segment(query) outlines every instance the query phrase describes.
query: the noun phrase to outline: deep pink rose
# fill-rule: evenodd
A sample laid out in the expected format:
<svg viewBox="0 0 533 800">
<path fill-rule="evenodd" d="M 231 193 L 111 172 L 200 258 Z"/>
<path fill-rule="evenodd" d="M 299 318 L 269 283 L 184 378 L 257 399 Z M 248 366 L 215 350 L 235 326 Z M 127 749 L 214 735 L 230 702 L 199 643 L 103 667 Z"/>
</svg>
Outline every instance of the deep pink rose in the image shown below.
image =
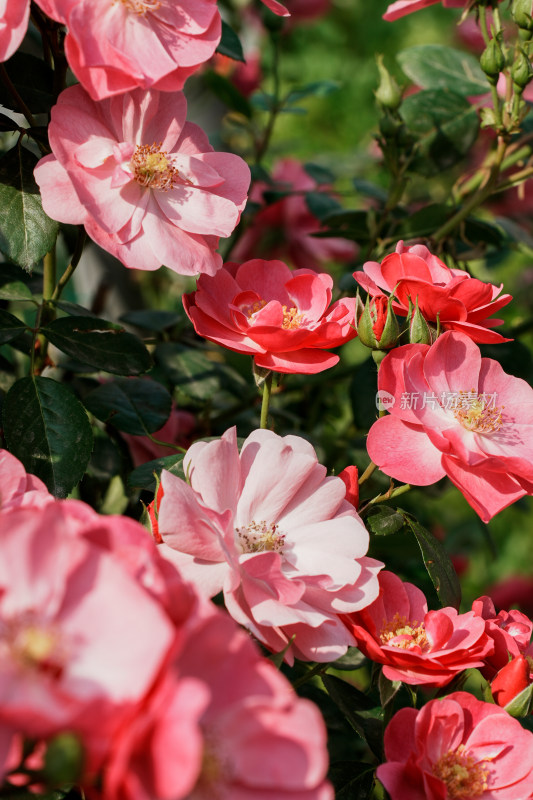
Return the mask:
<svg viewBox="0 0 533 800">
<path fill-rule="evenodd" d="M 304 269 L 292 271 L 282 262 L 256 259 L 240 264 L 228 263 L 212 277 L 199 276 L 196 292 L 183 295 L 184 308 L 198 334 L 231 350 L 252 355 L 257 366 L 283 373 L 318 373 L 338 363 L 339 357 L 324 350 L 340 346 L 354 337 L 355 298 L 343 298 L 331 304 L 333 281 L 329 275 Z"/>
<path fill-rule="evenodd" d="M 221 36 L 221 23 L 216 0 L 98 0 L 39 0 L 39 4 L 49 16 L 68 27 L 65 50 L 69 65 L 83 86 L 95 101 L 139 88 L 173 92 L 182 89 L 186 79 L 213 55 Z"/>
<path fill-rule="evenodd" d="M 378 376 L 378 385 L 390 413 L 375 422 L 369 433 L 367 445 L 370 458 L 390 477 L 416 485 L 429 485 L 448 475 L 484 522 L 524 495 L 533 493 L 533 390 L 526 382 L 505 373 L 497 361 L 481 357 L 479 347 L 462 333 L 449 331 L 440 336 L 433 345 L 407 345 L 395 349 L 382 361 Z"/>
<path fill-rule="evenodd" d="M 48 491 L 44 483 L 34 475 L 26 472 L 21 462 L 6 450 L 0 450 L 0 508 L 2 512 L 21 507 L 42 507 L 55 499 Z"/>
<path fill-rule="evenodd" d="M 427 321 L 436 324 L 438 316 L 441 328 L 460 331 L 479 343 L 492 343 L 510 341 L 490 329 L 502 323 L 502 320 L 488 318 L 512 300 L 509 294 L 498 296 L 502 288 L 473 278 L 464 270 L 450 269 L 423 245 L 406 246 L 400 240 L 394 253 L 388 255 L 381 263 L 367 261 L 364 265 L 364 272 L 354 272 L 354 278 L 372 296 L 381 296 L 383 292 L 394 293 L 396 299 L 393 303 L 393 310 L 406 317 L 409 309 L 409 296 L 414 304 L 417 297 L 420 311 Z"/>
<path fill-rule="evenodd" d="M 488 800 L 530 800 L 533 790 L 533 735 L 499 706 L 478 700 L 467 692 L 455 692 L 440 700 L 436 699 L 429 702 L 421 709 L 405 708 L 396 713 L 387 727 L 384 740 L 386 762 L 377 768 L 377 776 L 387 790 L 392 800 L 442 800 L 454 798 Z"/>
<path fill-rule="evenodd" d="M 346 486 L 339 477 L 327 477 L 326 468 L 318 463 L 315 451 L 308 442 L 297 436 L 281 437 L 268 430 L 256 430 L 246 439 L 239 455 L 234 427 L 214 442 L 197 442 L 190 447 L 183 463 L 189 484 L 164 470 L 161 479 L 164 495 L 159 496 L 158 527 L 163 543 L 159 549 L 208 598 L 223 591 L 228 612 L 271 649 L 281 652 L 296 635 L 287 655 L 287 661 L 296 656 L 307 660 L 328 661 L 341 656 L 354 641 L 336 614 L 361 609 L 378 595 L 377 575 L 382 563 L 366 557 L 369 535 L 353 506 L 345 498 Z"/>
<path fill-rule="evenodd" d="M 304 196 L 305 192 L 327 191 L 328 186 L 319 186 L 297 159 L 282 159 L 274 168 L 272 175 L 274 185 L 258 182 L 253 185 L 250 200 L 263 206 L 231 252 L 231 260 L 242 261 L 257 257 L 285 259 L 295 267 L 320 271 L 330 262 L 351 262 L 354 258 L 358 249 L 354 243 L 339 237 L 317 238 L 312 235 L 320 231 L 321 223 L 309 210 Z M 263 193 L 275 189 L 290 193 L 270 205 L 264 205 Z"/>
<path fill-rule="evenodd" d="M 510 611 L 501 610 L 497 615 L 492 599 L 484 595 L 473 602 L 472 611 L 485 620 L 485 629 L 488 636 L 493 639 L 495 646 L 495 651 L 487 660 L 486 665 L 481 671 L 486 678 L 490 679 L 500 670 L 508 664 L 510 657 L 515 657 L 526 652 L 529 646 L 533 627 L 533 622 L 523 613 L 514 609 Z"/>
<path fill-rule="evenodd" d="M 10 58 L 20 45 L 25 35 L 27 30 L 30 11 L 30 5 L 29 0 L 0 0 L 0 63 Z"/>
<path fill-rule="evenodd" d="M 355 638 L 359 649 L 375 662 L 383 664 L 383 674 L 391 680 L 399 680 L 409 684 L 437 687 L 446 685 L 460 672 L 470 667 L 482 666 L 486 657 L 494 651 L 494 644 L 486 634 L 484 622 L 472 612 L 461 614 L 449 607 L 428 612 L 426 597 L 414 584 L 402 582 L 394 573 L 384 571 L 378 576 L 380 593 L 376 600 L 361 611 L 342 616 L 343 621 Z"/>
<path fill-rule="evenodd" d="M 191 435 L 195 428 L 196 422 L 194 415 L 189 412 L 180 410 L 173 404 L 169 418 L 162 428 L 151 435 L 160 441 L 186 448 L 192 441 Z M 137 467 L 151 460 L 175 454 L 172 449 L 162 444 L 157 444 L 147 436 L 135 435 L 121 433 L 121 436 L 127 443 L 134 466 Z"/>
<path fill-rule="evenodd" d="M 289 16 L 290 13 L 285 6 L 275 0 L 261 0 L 264 4 L 268 8 L 277 15 L 284 16 Z"/>
<path fill-rule="evenodd" d="M 441 1 L 441 0 L 395 0 L 388 8 L 383 16 L 384 20 L 393 21 L 406 15 L 433 5 Z M 468 0 L 442 0 L 442 3 L 444 7 L 451 7 L 456 8 L 465 6 Z"/>
<path fill-rule="evenodd" d="M 518 654 L 505 664 L 495 676 L 491 682 L 491 690 L 494 700 L 499 706 L 504 707 L 529 686 L 533 679 L 531 674 L 532 668 L 530 661 L 523 654 Z"/>
<path fill-rule="evenodd" d="M 45 210 L 53 218 L 66 223 L 83 224 L 91 238 L 129 267 L 154 270 L 163 264 L 181 274 L 215 273 L 223 261 L 216 251 L 219 236 L 229 236 L 238 222 L 245 203 L 250 176 L 249 169 L 243 160 L 232 154 L 214 152 L 202 130 L 186 120 L 186 101 L 182 94 L 139 90 L 95 103 L 79 84 L 62 92 L 53 108 L 49 134 L 53 154 L 41 159 L 35 170 Z"/>
</svg>

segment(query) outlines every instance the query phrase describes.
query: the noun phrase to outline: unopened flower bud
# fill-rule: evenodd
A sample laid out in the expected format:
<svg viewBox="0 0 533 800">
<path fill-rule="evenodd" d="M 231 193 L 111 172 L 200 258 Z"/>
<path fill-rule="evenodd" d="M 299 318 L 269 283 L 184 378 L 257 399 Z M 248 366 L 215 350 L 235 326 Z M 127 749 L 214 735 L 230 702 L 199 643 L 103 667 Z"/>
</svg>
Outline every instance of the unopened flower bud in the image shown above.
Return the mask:
<svg viewBox="0 0 533 800">
<path fill-rule="evenodd" d="M 511 69 L 511 74 L 513 82 L 520 92 L 526 87 L 533 77 L 533 72 L 529 58 L 521 48 L 520 48 Z"/>
<path fill-rule="evenodd" d="M 359 502 L 359 492 L 358 473 L 358 469 L 354 464 L 343 469 L 338 476 L 344 483 L 346 487 L 346 492 L 345 499 L 357 509 Z"/>
<path fill-rule="evenodd" d="M 521 30 L 533 31 L 532 4 L 531 0 L 514 0 L 511 11 L 512 17 L 515 22 Z"/>
<path fill-rule="evenodd" d="M 512 701 L 516 696 L 530 685 L 530 666 L 526 657 L 520 654 L 507 663 L 496 675 L 491 684 L 491 691 L 496 704 L 503 707 Z"/>
<path fill-rule="evenodd" d="M 505 58 L 500 44 L 497 38 L 491 39 L 481 56 L 480 61 L 480 65 L 490 82 L 494 85 L 497 83 L 499 75 L 505 66 Z"/>
<path fill-rule="evenodd" d="M 436 331 L 425 319 L 420 311 L 418 304 L 418 298 L 417 296 L 414 308 L 409 319 L 409 342 L 412 344 L 425 344 L 430 345 L 437 339 Z"/>
<path fill-rule="evenodd" d="M 48 781 L 53 785 L 68 784 L 75 783 L 81 775 L 83 762 L 83 749 L 80 740 L 74 733 L 65 732 L 57 734 L 49 743 L 44 758 L 44 773 Z"/>
<path fill-rule="evenodd" d="M 399 337 L 399 326 L 398 321 L 392 310 L 392 300 L 383 294 L 372 298 L 367 298 L 363 312 L 357 321 L 357 332 L 362 344 L 374 350 L 386 350 L 395 346 Z"/>
<path fill-rule="evenodd" d="M 380 53 L 376 58 L 380 77 L 380 83 L 378 88 L 374 94 L 379 104 L 383 107 L 391 110 L 395 110 L 400 106 L 402 98 L 402 92 L 396 81 L 386 68 L 383 62 L 383 57 Z"/>
</svg>

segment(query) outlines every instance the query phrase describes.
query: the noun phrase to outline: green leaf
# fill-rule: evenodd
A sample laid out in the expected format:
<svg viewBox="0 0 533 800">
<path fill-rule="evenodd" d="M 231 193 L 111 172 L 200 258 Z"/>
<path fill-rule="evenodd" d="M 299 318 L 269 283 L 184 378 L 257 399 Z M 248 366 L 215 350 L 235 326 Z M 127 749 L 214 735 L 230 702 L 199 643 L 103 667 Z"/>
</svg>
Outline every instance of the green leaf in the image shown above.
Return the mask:
<svg viewBox="0 0 533 800">
<path fill-rule="evenodd" d="M 392 701 L 402 686 L 402 682 L 399 680 L 392 681 L 385 677 L 381 668 L 380 670 L 378 680 L 378 686 L 381 704 L 383 708 Z"/>
<path fill-rule="evenodd" d="M 179 453 L 163 457 L 148 462 L 133 470 L 130 474 L 127 481 L 129 488 L 146 490 L 154 493 L 156 489 L 156 475 L 158 479 L 163 469 L 164 469 L 185 480 L 182 464 L 185 453 Z"/>
<path fill-rule="evenodd" d="M 251 97 L 250 102 L 253 108 L 260 111 L 271 112 L 274 108 L 276 104 L 276 101 L 274 96 L 268 93 L 260 91 L 256 91 Z"/>
<path fill-rule="evenodd" d="M 437 539 L 413 518 L 409 514 L 404 515 L 405 522 L 416 538 L 420 548 L 426 568 L 443 607 L 451 607 L 459 609 L 461 600 L 461 588 L 458 578 L 451 561 L 445 550 Z"/>
<path fill-rule="evenodd" d="M 245 59 L 241 42 L 238 36 L 232 28 L 222 19 L 222 33 L 220 41 L 216 51 L 217 52 L 234 60 L 245 63 Z"/>
<path fill-rule="evenodd" d="M 342 236 L 343 238 L 352 239 L 360 243 L 367 241 L 370 235 L 369 226 L 368 212 L 361 210 L 351 210 L 339 209 L 326 215 L 321 221 L 324 226 L 327 226 L 327 230 L 322 230 L 312 235 L 318 238 L 324 238 L 334 236 Z"/>
<path fill-rule="evenodd" d="M 33 296 L 28 286 L 20 281 L 14 281 L 3 284 L 0 288 L 0 299 L 3 299 L 11 301 L 33 300 Z"/>
<path fill-rule="evenodd" d="M 428 205 L 399 221 L 397 227 L 395 227 L 395 235 L 405 237 L 405 239 L 418 238 L 429 236 L 437 230 L 453 213 L 453 209 L 446 205 L 440 203 Z"/>
<path fill-rule="evenodd" d="M 206 400 L 212 398 L 220 388 L 220 365 L 212 361 L 200 350 L 195 350 L 170 343 L 164 343 L 157 347 L 155 353 L 156 361 L 164 367 L 172 383 L 177 386 L 188 396 L 196 400 Z"/>
<path fill-rule="evenodd" d="M 304 168 L 307 174 L 318 184 L 330 184 L 334 182 L 335 176 L 332 171 L 320 165 L 313 163 L 305 163 Z"/>
<path fill-rule="evenodd" d="M 143 310 L 134 310 L 126 313 L 119 318 L 121 322 L 147 330 L 160 333 L 178 324 L 184 318 L 179 313 L 171 311 L 141 309 Z"/>
<path fill-rule="evenodd" d="M 365 655 L 355 647 L 349 646 L 346 653 L 334 662 L 332 664 L 336 670 L 349 671 L 357 669 L 365 663 L 366 659 Z"/>
<path fill-rule="evenodd" d="M 43 210 L 39 190 L 33 176 L 33 171 L 38 159 L 24 147 L 16 146 L 0 159 L 0 250 L 10 259 L 28 271 L 53 247 L 60 225 L 48 217 Z"/>
<path fill-rule="evenodd" d="M 290 105 L 301 101 L 310 97 L 325 97 L 340 88 L 340 83 L 333 80 L 324 80 L 320 81 L 316 81 L 300 87 L 298 87 L 289 92 L 284 101 L 284 105 Z"/>
<path fill-rule="evenodd" d="M 17 51 L 4 65 L 7 73 L 19 94 L 34 114 L 48 112 L 56 100 L 54 92 L 53 72 L 42 59 L 30 54 Z M 0 84 L 0 104 L 10 109 L 19 110 L 15 106 L 12 96 L 2 80 Z"/>
<path fill-rule="evenodd" d="M 381 506 L 370 506 L 366 515 L 365 521 L 371 532 L 377 535 L 388 535 L 396 533 L 404 527 L 405 523 L 403 514 L 387 506 L 379 505 Z"/>
<path fill-rule="evenodd" d="M 103 384 L 88 394 L 84 399 L 85 406 L 91 413 L 103 422 L 112 424 L 115 428 L 132 435 L 145 435 L 149 433 L 153 433 L 163 427 L 170 415 L 172 399 L 168 391 L 159 382 L 138 378 L 119 379 Z"/>
<path fill-rule="evenodd" d="M 90 457 L 92 446 L 92 431 L 86 411 L 78 400 L 67 387 L 51 379 L 38 376 L 22 378 L 12 386 L 5 399 L 3 414 L 4 434 L 9 451 L 21 461 L 28 472 L 35 474 L 45 483 L 51 493 L 60 498 L 66 497 L 82 477 Z"/>
<path fill-rule="evenodd" d="M 231 110 L 238 112 L 248 118 L 252 117 L 252 107 L 247 99 L 237 88 L 232 82 L 225 77 L 213 71 L 204 72 L 203 78 L 204 82 L 218 98 L 222 102 Z"/>
<path fill-rule="evenodd" d="M 370 800 L 373 796 L 374 774 L 374 766 L 368 763 L 351 761 L 334 762 L 330 767 L 329 777 L 335 788 L 335 800 Z"/>
<path fill-rule="evenodd" d="M 306 192 L 305 197 L 306 205 L 311 213 L 320 220 L 324 219 L 335 212 L 340 211 L 342 207 L 339 202 L 329 195 L 323 192 Z"/>
<path fill-rule="evenodd" d="M 146 372 L 152 365 L 152 359 L 144 344 L 134 335 L 126 332 L 121 326 L 104 320 L 82 316 L 73 316 L 57 319 L 40 329 L 54 346 L 71 357 L 79 360 L 97 369 L 120 375 L 137 375 Z"/>
<path fill-rule="evenodd" d="M 27 327 L 24 322 L 23 322 L 13 315 L 2 309 L 0 309 L 0 344 L 6 343 L 14 339 L 25 331 Z"/>
<path fill-rule="evenodd" d="M 437 44 L 413 46 L 400 52 L 397 58 L 404 72 L 416 85 L 426 89 L 449 89 L 458 94 L 466 96 L 486 94 L 490 88 L 485 75 L 481 69 L 477 58 L 471 54 L 449 47 Z"/>
<path fill-rule="evenodd" d="M 454 165 L 466 155 L 476 140 L 479 128 L 478 115 L 467 99 L 449 89 L 429 89 L 408 97 L 403 101 L 400 111 L 408 129 L 417 137 L 416 156 L 410 164 L 410 169 L 427 176 L 436 174 Z"/>
</svg>

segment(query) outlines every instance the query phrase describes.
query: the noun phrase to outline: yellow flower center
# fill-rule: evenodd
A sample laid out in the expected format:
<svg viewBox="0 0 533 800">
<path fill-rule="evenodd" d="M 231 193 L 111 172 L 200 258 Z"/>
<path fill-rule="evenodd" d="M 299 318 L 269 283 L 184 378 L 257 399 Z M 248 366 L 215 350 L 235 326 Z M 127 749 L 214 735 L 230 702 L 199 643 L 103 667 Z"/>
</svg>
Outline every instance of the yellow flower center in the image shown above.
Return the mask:
<svg viewBox="0 0 533 800">
<path fill-rule="evenodd" d="M 240 548 L 242 553 L 253 553 L 271 551 L 283 553 L 285 535 L 279 532 L 279 527 L 277 523 L 268 523 L 263 520 L 258 523 L 253 521 L 246 526 L 235 530 L 237 537 L 237 543 Z"/>
<path fill-rule="evenodd" d="M 161 5 L 161 0 L 148 0 L 144 2 L 140 0 L 120 0 L 127 10 L 140 15 L 144 15 L 148 12 L 152 12 L 158 10 Z M 115 3 L 117 0 L 113 0 Z"/>
<path fill-rule="evenodd" d="M 454 416 L 460 423 L 466 429 L 474 432 L 483 434 L 495 432 L 501 427 L 503 406 L 499 407 L 495 406 L 495 395 L 479 394 L 473 388 L 470 392 L 464 391 L 459 392 L 453 409 Z"/>
<path fill-rule="evenodd" d="M 285 305 L 282 306 L 283 318 L 281 327 L 286 330 L 299 328 L 304 315 L 300 313 L 298 307 L 291 307 L 289 308 Z M 267 305 L 267 300 L 261 299 L 248 306 L 243 307 L 242 310 L 252 322 L 255 314 Z"/>
<path fill-rule="evenodd" d="M 142 186 L 159 189 L 166 191 L 173 186 L 178 175 L 178 171 L 173 165 L 166 152 L 161 151 L 162 143 L 160 142 L 149 145 L 138 145 L 130 163 L 133 171 L 135 180 Z"/>
<path fill-rule="evenodd" d="M 403 616 L 396 613 L 393 618 L 389 621 L 384 620 L 380 635 L 381 643 L 403 649 L 410 649 L 415 646 L 419 646 L 423 650 L 429 647 L 424 624 L 417 621 L 409 621 Z"/>
<path fill-rule="evenodd" d="M 0 650 L 9 654 L 22 668 L 46 672 L 57 678 L 61 674 L 67 655 L 64 644 L 58 631 L 51 625 L 40 623 L 30 616 L 24 615 L 4 623 L 0 636 Z"/>
<path fill-rule="evenodd" d="M 477 797 L 483 794 L 488 787 L 487 779 L 489 774 L 489 769 L 485 759 L 477 762 L 474 757 L 467 754 L 464 745 L 460 745 L 456 750 L 451 750 L 444 754 L 433 766 L 432 770 L 434 775 L 446 784 L 447 796 L 452 799 Z"/>
</svg>

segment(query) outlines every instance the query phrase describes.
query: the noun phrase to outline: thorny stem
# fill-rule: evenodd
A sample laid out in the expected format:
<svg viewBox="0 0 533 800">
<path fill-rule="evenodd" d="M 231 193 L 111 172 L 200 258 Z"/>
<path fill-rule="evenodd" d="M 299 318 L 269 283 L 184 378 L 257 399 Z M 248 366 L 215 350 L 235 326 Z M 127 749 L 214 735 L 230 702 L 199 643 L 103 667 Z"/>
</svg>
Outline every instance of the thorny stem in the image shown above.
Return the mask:
<svg viewBox="0 0 533 800">
<path fill-rule="evenodd" d="M 54 311 L 49 302 L 52 296 L 56 280 L 56 250 L 54 245 L 52 248 L 43 258 L 43 300 L 38 310 L 36 320 L 34 339 L 32 348 L 31 369 L 33 374 L 40 374 L 46 364 L 48 345 L 48 341 L 44 335 L 36 333 L 41 325 L 45 324 L 53 319 L 55 315 Z"/>
<path fill-rule="evenodd" d="M 386 501 L 399 496 L 407 492 L 412 488 L 410 484 L 405 484 L 398 487 L 391 489 L 384 493 L 377 496 L 371 500 L 366 503 L 365 507 L 366 507 L 382 502 Z"/>
<path fill-rule="evenodd" d="M 358 481 L 359 486 L 360 485 L 367 481 L 371 476 L 377 468 L 377 466 L 372 460 L 362 474 Z"/>
<path fill-rule="evenodd" d="M 187 452 L 187 448 L 185 448 L 176 444 L 162 441 L 158 439 L 149 433 L 144 434 L 156 445 L 162 446 L 173 449 L 182 453 Z"/>
</svg>

